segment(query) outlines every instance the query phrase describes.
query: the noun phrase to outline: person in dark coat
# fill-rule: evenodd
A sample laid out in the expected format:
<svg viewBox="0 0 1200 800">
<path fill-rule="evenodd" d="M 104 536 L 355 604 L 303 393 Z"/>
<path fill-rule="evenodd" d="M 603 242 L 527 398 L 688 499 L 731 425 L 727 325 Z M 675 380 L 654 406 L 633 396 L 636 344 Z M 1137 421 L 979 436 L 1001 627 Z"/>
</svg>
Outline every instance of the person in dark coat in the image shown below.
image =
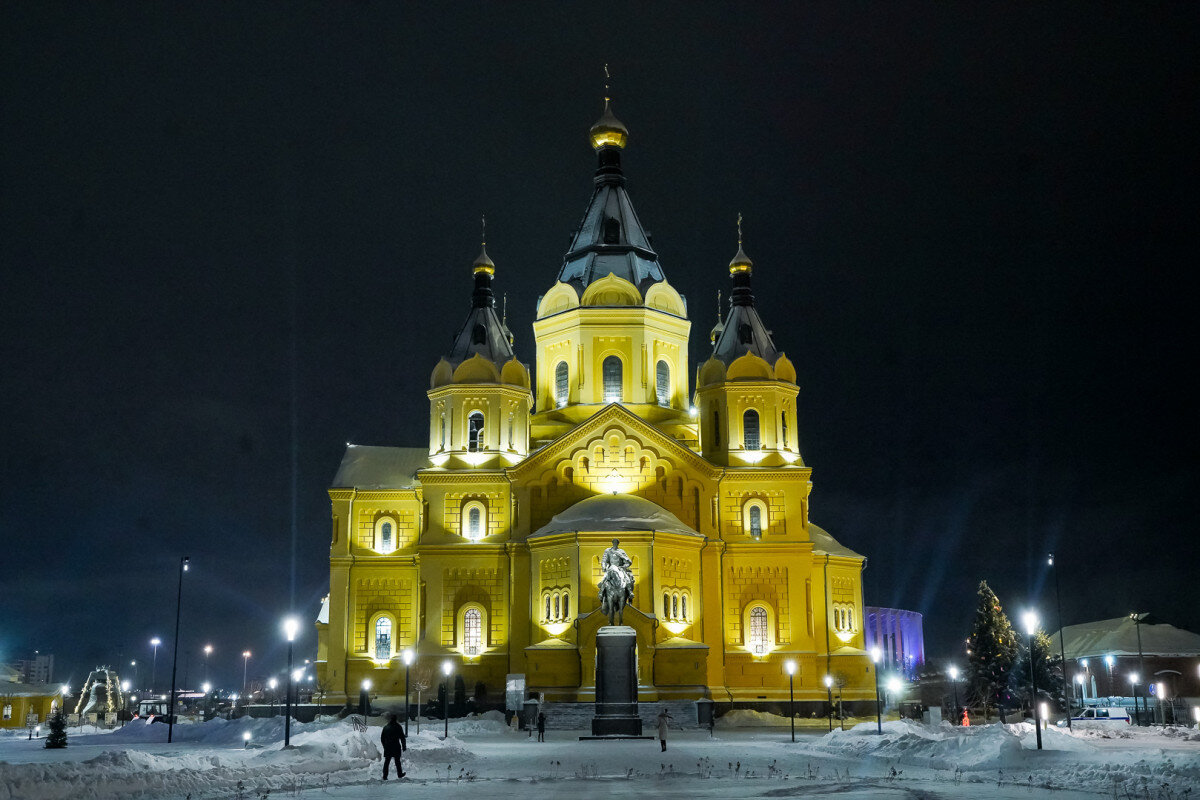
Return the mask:
<svg viewBox="0 0 1200 800">
<path fill-rule="evenodd" d="M 388 713 L 388 723 L 382 729 L 380 739 L 383 750 L 383 780 L 387 781 L 390 761 L 395 758 L 397 776 L 402 779 L 407 774 L 402 770 L 401 761 L 401 752 L 407 749 L 406 738 L 403 728 L 398 722 L 396 713 Z"/>
<path fill-rule="evenodd" d="M 544 713 L 539 713 L 537 719 L 537 731 L 538 735 L 537 742 L 545 742 L 545 728 L 546 718 Z"/>
</svg>

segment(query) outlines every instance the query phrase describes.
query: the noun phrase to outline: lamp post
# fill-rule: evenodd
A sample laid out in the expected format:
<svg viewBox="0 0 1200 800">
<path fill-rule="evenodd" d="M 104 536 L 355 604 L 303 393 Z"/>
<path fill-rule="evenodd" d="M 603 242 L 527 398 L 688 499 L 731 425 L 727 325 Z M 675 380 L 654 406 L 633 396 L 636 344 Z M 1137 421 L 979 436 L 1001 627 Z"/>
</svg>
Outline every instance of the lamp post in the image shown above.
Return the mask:
<svg viewBox="0 0 1200 800">
<path fill-rule="evenodd" d="M 1022 617 L 1028 637 L 1028 645 L 1030 666 L 1031 688 L 1031 703 L 1034 716 L 1037 747 L 1038 751 L 1042 749 L 1042 740 L 1036 681 L 1034 643 L 1034 636 L 1037 630 L 1039 620 L 1037 614 L 1032 611 L 1026 611 Z"/>
<path fill-rule="evenodd" d="M 1090 678 L 1090 673 L 1089 660 L 1085 658 L 1079 660 L 1079 664 L 1084 668 L 1085 672 L 1085 678 Z M 1084 682 L 1085 688 L 1088 682 L 1089 681 L 1085 680 Z M 1084 696 L 1086 700 L 1086 687 L 1084 692 Z"/>
<path fill-rule="evenodd" d="M 209 682 L 209 658 L 213 649 L 212 644 L 206 644 L 203 649 L 205 657 L 204 666 L 204 681 Z"/>
<path fill-rule="evenodd" d="M 441 667 L 445 677 L 443 697 L 444 739 L 448 739 L 448 700 L 450 688 L 449 685 L 449 677 L 452 672 L 453 666 L 450 660 L 446 659 Z"/>
<path fill-rule="evenodd" d="M 293 675 L 293 644 L 299 629 L 299 622 L 293 617 L 289 617 L 284 620 L 283 625 L 288 644 L 288 657 L 287 680 L 285 690 L 285 748 L 290 746 L 290 730 Z"/>
<path fill-rule="evenodd" d="M 1107 669 L 1109 688 L 1109 697 L 1113 696 L 1114 692 L 1113 681 L 1113 677 L 1114 657 L 1111 655 L 1104 655 L 1104 661 Z"/>
<path fill-rule="evenodd" d="M 873 667 L 875 682 L 876 703 L 877 711 L 877 733 L 882 736 L 881 713 L 880 683 L 878 670 L 882 655 L 880 648 L 877 646 L 871 648 L 871 658 L 873 663 Z"/>
<path fill-rule="evenodd" d="M 827 674 L 823 680 L 827 688 L 828 702 L 828 710 L 827 714 L 828 718 L 828 730 L 832 732 L 832 718 L 833 714 L 832 695 L 833 678 Z"/>
<path fill-rule="evenodd" d="M 784 663 L 789 677 L 789 717 L 791 725 L 791 742 L 795 742 L 794 692 L 794 676 L 797 666 L 795 661 L 790 659 Z"/>
<path fill-rule="evenodd" d="M 1135 716 L 1137 720 L 1137 724 L 1140 728 L 1140 710 L 1138 704 L 1137 686 L 1139 677 L 1137 673 L 1131 673 L 1129 676 L 1129 680 L 1131 684 L 1131 691 L 1133 696 Z"/>
<path fill-rule="evenodd" d="M 1048 553 L 1048 563 L 1050 567 L 1054 568 L 1054 573 L 1056 600 L 1056 607 L 1059 626 L 1061 667 L 1065 679 L 1065 650 L 1064 627 L 1061 611 L 1061 597 L 1059 587 L 1058 571 L 1055 565 L 1055 558 L 1054 553 Z M 1068 730 L 1072 729 L 1071 719 L 1072 715 L 1071 711 L 1070 694 L 1067 697 L 1067 716 Z"/>
<path fill-rule="evenodd" d="M 248 659 L 252 656 L 251 651 L 247 650 L 242 653 L 244 661 L 243 684 L 243 692 L 242 690 L 243 699 L 246 695 L 248 667 Z"/>
<path fill-rule="evenodd" d="M 170 695 L 170 704 L 168 708 L 168 744 L 173 741 L 173 728 L 175 712 L 176 683 L 180 620 L 181 610 L 182 582 L 184 573 L 188 571 L 190 564 L 190 559 L 183 556 L 180 560 L 177 594 L 177 613 L 176 618 L 173 662 Z"/>
<path fill-rule="evenodd" d="M 122 682 L 121 686 L 122 692 L 126 693 L 126 697 L 122 698 L 122 710 L 128 711 L 128 693 L 132 685 L 129 680 L 127 680 Z M 126 715 L 122 713 L 121 727 L 124 727 L 126 721 L 124 718 Z"/>
<path fill-rule="evenodd" d="M 402 658 L 405 665 L 405 735 L 408 736 L 409 723 L 409 719 L 411 715 L 411 711 L 409 697 L 409 684 L 410 668 L 414 658 L 414 652 L 410 649 L 404 652 Z"/>
<path fill-rule="evenodd" d="M 130 665 L 133 670 L 133 686 L 138 688 L 140 691 L 140 687 L 138 681 L 137 660 L 131 660 Z"/>
<path fill-rule="evenodd" d="M 156 671 L 157 649 L 161 644 L 161 640 L 159 637 L 155 637 L 150 640 L 150 643 L 153 649 L 152 668 L 150 687 L 150 692 L 153 693 L 156 689 Z"/>
<path fill-rule="evenodd" d="M 1085 678 L 1083 673 L 1077 673 L 1075 677 L 1076 681 L 1079 685 L 1081 710 L 1085 706 L 1084 689 L 1084 684 Z"/>
<path fill-rule="evenodd" d="M 952 683 L 954 696 L 954 719 L 952 720 L 952 724 L 958 724 L 958 704 L 957 685 L 959 672 L 956 666 L 950 666 L 948 672 Z"/>
<path fill-rule="evenodd" d="M 1139 663 L 1139 673 L 1145 674 L 1144 658 L 1141 638 L 1140 633 L 1140 625 L 1143 619 L 1148 616 L 1148 612 L 1133 612 L 1130 616 L 1134 621 L 1137 635 Z M 1148 698 L 1145 702 L 1148 713 Z M 1137 699 L 1135 695 L 1135 706 Z M 1139 718 L 1139 727 L 1140 725 L 1140 716 Z"/>
<path fill-rule="evenodd" d="M 899 677 L 894 675 L 887 681 L 887 690 L 892 696 L 898 707 L 900 694 L 903 688 L 903 683 Z"/>
</svg>

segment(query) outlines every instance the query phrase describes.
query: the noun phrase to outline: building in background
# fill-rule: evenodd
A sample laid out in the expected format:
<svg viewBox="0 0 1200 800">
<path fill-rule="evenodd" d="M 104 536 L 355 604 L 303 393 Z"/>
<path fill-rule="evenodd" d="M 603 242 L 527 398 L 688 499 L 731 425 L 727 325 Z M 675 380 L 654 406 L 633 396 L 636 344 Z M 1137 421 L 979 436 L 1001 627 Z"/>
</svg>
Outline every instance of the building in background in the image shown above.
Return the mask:
<svg viewBox="0 0 1200 800">
<path fill-rule="evenodd" d="M 926 663 L 923 636 L 923 614 L 914 611 L 876 607 L 866 607 L 864 623 L 865 645 L 868 650 L 878 647 L 881 653 L 881 668 L 902 672 L 910 680 L 916 680 L 920 667 Z"/>
<path fill-rule="evenodd" d="M 604 115 L 590 131 L 598 164 L 588 205 L 553 281 L 536 303 L 533 371 L 514 356 L 514 336 L 495 307 L 493 280 L 498 270 L 484 248 L 471 267 L 474 285 L 469 314 L 429 378 L 428 444 L 421 447 L 348 446 L 332 486 L 331 589 L 318 618 L 318 673 L 330 702 L 354 701 L 368 679 L 373 693 L 403 698 L 407 673 L 401 655 L 411 649 L 426 686 L 438 686 L 446 662 L 457 679 L 499 701 L 509 680 L 523 678 L 526 687 L 554 702 L 594 701 L 597 630 L 610 622 L 598 608 L 601 556 L 616 538 L 631 560 L 635 592 L 622 620 L 637 633 L 639 700 L 697 699 L 779 704 L 789 698 L 788 662 L 794 662 L 796 700 L 825 704 L 829 674 L 846 701 L 875 701 L 875 676 L 864 646 L 861 574 L 865 560 L 808 519 L 812 472 L 800 455 L 796 371 L 758 314 L 751 288 L 752 263 L 740 245 L 728 268 L 732 286 L 727 318 L 715 326 L 691 387 L 688 305 L 667 278 L 626 190 L 621 157 L 629 133 L 605 105 Z M 444 319 L 387 320 L 382 335 L 442 336 Z M 431 281 L 411 291 L 435 292 L 446 284 L 441 266 L 431 263 Z M 773 291 L 789 287 L 795 264 L 785 264 L 772 276 Z M 380 391 L 394 391 L 395 376 L 380 374 Z"/>
<path fill-rule="evenodd" d="M 23 682 L 21 672 L 16 668 L 0 665 L 0 729 L 23 728 L 45 724 L 50 715 L 62 707 L 63 697 L 61 686 Z"/>
<path fill-rule="evenodd" d="M 1200 697 L 1200 635 L 1145 617 L 1139 625 L 1130 616 L 1067 626 L 1062 629 L 1065 655 L 1067 662 L 1066 672 L 1077 699 L 1088 701 L 1100 697 L 1131 697 L 1133 692 L 1132 676 L 1137 675 L 1137 692 L 1143 696 L 1151 694 L 1150 685 L 1155 684 L 1152 694 L 1157 697 L 1160 691 L 1156 684 L 1163 684 L 1168 700 Z M 1058 631 L 1051 634 L 1055 648 L 1060 644 Z"/>
<path fill-rule="evenodd" d="M 31 684 L 50 684 L 53 679 L 54 658 L 53 654 L 41 654 L 36 650 L 32 658 L 18 661 L 16 667 L 20 672 L 22 681 Z"/>
</svg>

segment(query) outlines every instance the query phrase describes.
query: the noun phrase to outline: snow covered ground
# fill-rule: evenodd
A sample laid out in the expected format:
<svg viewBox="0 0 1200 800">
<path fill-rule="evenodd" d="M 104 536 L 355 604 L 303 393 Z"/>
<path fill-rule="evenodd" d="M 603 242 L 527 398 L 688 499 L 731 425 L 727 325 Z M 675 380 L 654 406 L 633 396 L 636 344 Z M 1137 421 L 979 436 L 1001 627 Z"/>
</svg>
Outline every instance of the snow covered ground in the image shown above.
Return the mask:
<svg viewBox="0 0 1200 800">
<path fill-rule="evenodd" d="M 441 722 L 425 722 L 419 735 L 411 728 L 405 781 L 381 783 L 378 741 L 381 720 L 373 719 L 364 730 L 349 721 L 292 724 L 292 749 L 282 749 L 282 719 L 222 721 L 176 725 L 174 744 L 165 744 L 166 725 L 134 723 L 112 732 L 71 733 L 67 750 L 49 750 L 21 735 L 0 734 L 0 800 L 46 800 L 100 798 L 237 798 L 284 797 L 357 799 L 460 797 L 485 793 L 489 799 L 529 798 L 551 792 L 576 797 L 638 797 L 696 798 L 837 796 L 851 799 L 950 798 L 1200 798 L 1200 735 L 1193 729 L 1127 729 L 1116 737 L 1051 729 L 1044 732 L 1044 751 L 1036 752 L 1031 725 L 930 728 L 906 721 L 885 722 L 883 736 L 877 735 L 874 721 L 832 734 L 806 725 L 797 729 L 797 743 L 791 743 L 787 720 L 736 711 L 722 718 L 713 737 L 693 728 L 672 732 L 665 754 L 656 741 L 580 742 L 579 732 L 549 731 L 544 744 L 507 728 L 498 714 L 450 722 L 450 737 L 443 741 Z M 257 748 L 243 748 L 246 731 Z"/>
</svg>

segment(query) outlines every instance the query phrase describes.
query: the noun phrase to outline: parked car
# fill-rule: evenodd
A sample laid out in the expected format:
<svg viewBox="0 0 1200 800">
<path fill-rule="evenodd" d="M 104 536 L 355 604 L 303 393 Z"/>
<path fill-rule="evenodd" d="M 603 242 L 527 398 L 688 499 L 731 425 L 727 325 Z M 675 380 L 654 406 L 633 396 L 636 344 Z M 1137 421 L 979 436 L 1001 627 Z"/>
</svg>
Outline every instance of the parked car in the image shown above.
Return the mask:
<svg viewBox="0 0 1200 800">
<path fill-rule="evenodd" d="M 1072 727 L 1089 728 L 1104 728 L 1128 726 L 1133 723 L 1129 713 L 1126 709 L 1119 707 L 1090 707 L 1083 710 L 1080 715 L 1071 718 Z M 1063 720 L 1058 723 L 1059 727 L 1065 727 L 1067 723 Z"/>
</svg>

